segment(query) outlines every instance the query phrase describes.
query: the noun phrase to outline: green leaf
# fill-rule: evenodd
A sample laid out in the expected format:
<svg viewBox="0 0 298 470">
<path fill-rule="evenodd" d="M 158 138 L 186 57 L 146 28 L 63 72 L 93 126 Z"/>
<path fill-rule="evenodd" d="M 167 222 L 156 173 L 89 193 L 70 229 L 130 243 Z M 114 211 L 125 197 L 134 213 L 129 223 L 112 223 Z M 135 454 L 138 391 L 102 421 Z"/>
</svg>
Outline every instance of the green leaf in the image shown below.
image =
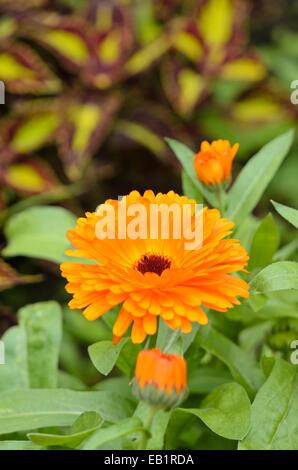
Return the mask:
<svg viewBox="0 0 298 470">
<path fill-rule="evenodd" d="M 224 368 L 214 367 L 200 367 L 189 372 L 188 383 L 190 393 L 195 394 L 203 394 L 210 393 L 214 388 L 223 384 L 231 382 L 232 378 L 231 374 L 228 370 Z"/>
<path fill-rule="evenodd" d="M 137 432 L 142 431 L 143 427 L 142 423 L 140 419 L 135 417 L 132 417 L 113 425 L 106 428 L 100 429 L 87 439 L 84 444 L 82 448 L 84 450 L 92 450 L 100 448 L 104 446 L 108 443 L 115 440 L 123 437 L 128 434 Z"/>
<path fill-rule="evenodd" d="M 115 365 L 118 359 L 120 353 L 124 345 L 128 342 L 128 338 L 123 338 L 117 345 L 113 345 L 112 341 L 107 340 L 98 342 L 88 347 L 88 352 L 92 362 L 98 371 L 104 375 L 108 375 L 111 371 Z"/>
<path fill-rule="evenodd" d="M 283 246 L 277 251 L 274 257 L 274 261 L 282 261 L 291 259 L 294 255 L 297 250 L 298 252 L 298 239 L 295 239 Z"/>
<path fill-rule="evenodd" d="M 166 138 L 166 140 L 180 162 L 185 172 L 198 192 L 203 195 L 205 199 L 209 202 L 211 206 L 216 206 L 216 200 L 214 194 L 210 191 L 203 185 L 201 183 L 197 177 L 194 166 L 194 157 L 195 153 L 185 145 L 173 139 Z"/>
<path fill-rule="evenodd" d="M 284 290 L 270 293 L 266 300 L 265 304 L 259 309 L 254 309 L 252 310 L 247 301 L 236 307 L 231 312 L 227 312 L 227 318 L 232 321 L 240 322 L 246 324 L 253 324 L 257 322 L 269 320 L 271 319 L 276 320 L 284 318 L 289 318 L 298 319 L 298 290 Z M 263 297 L 263 295 L 258 294 L 253 297 Z"/>
<path fill-rule="evenodd" d="M 43 427 L 58 426 L 70 426 L 80 414 L 86 411 L 94 411 L 100 414 L 104 420 L 114 423 L 119 421 L 125 418 L 131 414 L 131 406 L 129 402 L 118 395 L 115 395 L 109 392 L 94 391 L 90 392 L 83 392 L 60 389 L 41 390 L 35 389 L 29 390 L 12 390 L 0 393 L 0 434 L 8 434 L 14 432 L 27 431 Z"/>
<path fill-rule="evenodd" d="M 58 374 L 58 388 L 62 388 L 67 389 L 82 391 L 88 389 L 87 385 L 81 380 L 77 377 L 59 369 Z"/>
<path fill-rule="evenodd" d="M 28 440 L 27 441 L 15 440 L 16 441 L 10 440 L 6 440 L 8 441 L 0 441 L 0 451 L 7 450 L 43 450 L 43 447 L 40 446 L 35 444 Z"/>
<path fill-rule="evenodd" d="M 58 381 L 58 364 L 60 347 L 62 336 L 62 317 L 60 305 L 53 301 L 49 301 L 28 305 L 19 311 L 20 323 L 26 333 L 27 349 L 27 359 L 30 387 L 35 388 L 56 388 Z"/>
<path fill-rule="evenodd" d="M 69 248 L 69 243 L 66 237 L 66 232 L 76 224 L 76 220 L 75 216 L 63 208 L 59 207 L 53 207 L 41 206 L 27 209 L 11 217 L 5 226 L 4 232 L 8 242 L 6 248 L 2 251 L 3 255 L 8 257 L 15 256 L 26 256 L 53 261 L 59 263 L 70 259 L 64 253 L 67 248 Z"/>
<path fill-rule="evenodd" d="M 201 7 L 197 21 L 199 31 L 204 41 L 210 49 L 223 47 L 229 40 L 233 34 L 234 16 L 236 12 L 233 3 L 229 0 L 210 0 Z"/>
<path fill-rule="evenodd" d="M 279 244 L 280 236 L 273 218 L 270 212 L 263 220 L 260 224 L 255 233 L 251 243 L 250 254 L 250 258 L 248 267 L 249 271 L 253 271 L 254 269 L 263 268 L 271 263 L 273 259 L 275 253 L 278 248 Z"/>
<path fill-rule="evenodd" d="M 159 325 L 156 343 L 156 347 L 165 352 L 170 353 L 183 354 L 183 350 L 182 335 L 180 330 L 174 330 L 168 327 L 166 323 L 161 319 L 159 321 Z"/>
<path fill-rule="evenodd" d="M 258 228 L 259 222 L 254 216 L 250 215 L 243 221 L 241 225 L 236 228 L 233 238 L 235 238 L 239 240 L 242 246 L 249 250 L 251 243 L 251 241 L 257 228 Z"/>
<path fill-rule="evenodd" d="M 251 397 L 255 395 L 260 386 L 263 382 L 264 378 L 262 373 L 256 362 L 250 356 L 222 334 L 210 326 L 205 326 L 204 328 L 200 329 L 196 339 L 196 344 L 200 346 L 212 355 L 214 355 L 227 365 L 236 381 L 243 385 L 246 390 Z"/>
<path fill-rule="evenodd" d="M 47 94 L 56 93 L 61 90 L 61 84 L 57 77 L 55 77 L 50 69 L 42 60 L 40 56 L 35 53 L 34 50 L 24 43 L 13 41 L 4 41 L 5 38 L 1 37 L 2 48 L 0 54 L 0 80 L 4 81 L 8 91 L 19 94 Z M 3 27 L 4 15 L 1 16 L 1 22 Z M 12 19 L 9 16 L 5 17 L 8 20 Z M 30 5 L 26 2 L 29 9 Z"/>
<path fill-rule="evenodd" d="M 167 324 L 160 318 L 156 343 L 156 347 L 168 353 L 174 353 L 183 355 L 187 351 L 194 339 L 198 331 L 199 325 L 193 325 L 191 332 L 187 334 L 183 334 L 180 330 L 174 330 L 167 326 Z"/>
<path fill-rule="evenodd" d="M 27 354 L 26 335 L 24 329 L 19 326 L 15 326 L 8 329 L 1 339 L 4 343 L 5 357 L 5 364 L 0 364 L 0 391 L 18 388 L 24 389 L 29 387 L 28 367 L 27 360 Z"/>
<path fill-rule="evenodd" d="M 297 418 L 298 408 L 298 377 L 296 368 L 283 360 L 277 359 L 269 377 L 259 391 L 252 405 L 251 428 L 248 434 L 245 438 L 239 445 L 239 450 L 292 450 L 298 448 L 298 422 Z"/>
<path fill-rule="evenodd" d="M 93 388 L 95 390 L 99 390 L 112 392 L 115 394 L 120 395 L 123 397 L 130 399 L 132 398 L 131 386 L 129 378 L 124 376 L 120 376 L 116 377 L 111 377 L 104 380 L 100 380 Z"/>
<path fill-rule="evenodd" d="M 43 145 L 50 138 L 57 127 L 58 127 L 60 119 L 58 115 L 53 112 L 49 112 L 47 113 L 41 113 L 27 119 L 20 125 L 12 139 L 11 144 L 13 150 L 18 153 L 28 153 L 34 151 Z"/>
<path fill-rule="evenodd" d="M 250 293 L 266 293 L 283 290 L 294 289 L 298 290 L 298 263 L 290 261 L 281 261 L 272 264 L 266 267 L 255 276 L 252 280 L 250 284 Z"/>
<path fill-rule="evenodd" d="M 134 344 L 130 341 L 128 341 L 123 347 L 121 353 L 118 357 L 117 364 L 116 364 L 118 369 L 124 374 L 130 378 L 131 378 L 134 372 L 136 361 L 138 354 L 141 349 L 141 345 L 138 345 Z"/>
<path fill-rule="evenodd" d="M 198 188 L 193 182 L 186 172 L 182 169 L 182 182 L 183 194 L 189 198 L 193 199 L 198 203 L 202 203 L 203 201 L 202 195 Z"/>
<path fill-rule="evenodd" d="M 81 311 L 69 309 L 68 307 L 63 307 L 63 318 L 65 327 L 67 331 L 71 333 L 71 335 L 81 343 L 92 344 L 101 340 L 105 340 L 111 338 L 111 330 L 105 323 L 102 319 L 99 319 L 95 322 L 90 322 L 83 316 Z"/>
<path fill-rule="evenodd" d="M 294 132 L 291 130 L 276 138 L 266 145 L 253 157 L 247 163 L 237 178 L 230 191 L 228 197 L 228 204 L 227 217 L 239 224 L 247 217 L 257 204 L 269 183 L 275 174 L 288 152 L 294 137 Z"/>
<path fill-rule="evenodd" d="M 71 428 L 69 434 L 65 435 L 56 434 L 38 433 L 29 433 L 28 437 L 31 441 L 35 443 L 46 447 L 49 446 L 60 446 L 64 447 L 75 448 L 95 431 L 101 427 L 103 423 L 103 420 L 100 415 L 95 412 L 86 412 L 81 414 L 74 423 Z"/>
<path fill-rule="evenodd" d="M 276 202 L 275 201 L 271 201 L 273 205 L 279 214 L 296 228 L 298 229 L 298 210 L 295 209 Z"/>
<path fill-rule="evenodd" d="M 182 412 L 192 414 L 200 419 L 215 433 L 225 438 L 235 440 L 243 439 L 249 431 L 250 419 L 250 411 L 251 407 L 249 399 L 243 387 L 236 383 L 228 383 L 220 386 L 215 389 L 204 399 L 199 408 L 178 408 L 174 412 Z"/>
<path fill-rule="evenodd" d="M 85 64 L 88 58 L 88 49 L 87 45 L 82 37 L 77 34 L 70 31 L 65 30 L 61 30 L 57 29 L 50 30 L 44 33 L 42 39 L 43 41 L 68 59 L 72 61 L 77 64 Z"/>
<path fill-rule="evenodd" d="M 243 349 L 249 353 L 253 356 L 259 356 L 259 350 L 262 346 L 262 344 L 266 342 L 266 337 L 271 333 L 274 323 L 272 320 L 267 320 L 269 321 L 260 322 L 242 330 L 239 335 L 239 342 Z"/>
</svg>

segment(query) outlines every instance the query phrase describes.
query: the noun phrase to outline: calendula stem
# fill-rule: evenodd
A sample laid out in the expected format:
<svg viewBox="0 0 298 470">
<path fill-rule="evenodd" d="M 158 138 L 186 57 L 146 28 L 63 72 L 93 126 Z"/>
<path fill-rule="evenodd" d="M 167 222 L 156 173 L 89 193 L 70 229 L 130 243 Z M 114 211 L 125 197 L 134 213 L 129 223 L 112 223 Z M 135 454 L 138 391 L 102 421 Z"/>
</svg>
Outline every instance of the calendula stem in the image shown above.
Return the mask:
<svg viewBox="0 0 298 470">
<path fill-rule="evenodd" d="M 225 210 L 225 192 L 222 185 L 220 185 L 222 184 L 218 185 L 216 192 L 218 201 L 218 209 L 220 210 L 221 214 L 224 214 Z"/>
<path fill-rule="evenodd" d="M 164 349 L 164 352 L 169 352 L 171 349 L 176 340 L 180 333 L 181 332 L 177 329 L 178 330 L 174 330 L 171 335 L 169 340 Z"/>
<path fill-rule="evenodd" d="M 144 423 L 144 432 L 142 433 L 142 437 L 139 444 L 139 450 L 146 450 L 149 438 L 150 438 L 151 434 L 151 430 L 154 419 L 155 416 L 159 408 L 153 405 L 148 405 L 148 413 Z"/>
</svg>

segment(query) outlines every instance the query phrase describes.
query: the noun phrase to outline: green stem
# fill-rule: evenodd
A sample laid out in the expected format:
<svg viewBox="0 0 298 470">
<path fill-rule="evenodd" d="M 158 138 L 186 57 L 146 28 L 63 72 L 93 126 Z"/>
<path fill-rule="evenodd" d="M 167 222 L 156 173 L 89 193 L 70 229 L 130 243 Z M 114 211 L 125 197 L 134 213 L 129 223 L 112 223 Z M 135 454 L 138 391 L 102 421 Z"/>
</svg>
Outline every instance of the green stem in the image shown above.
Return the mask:
<svg viewBox="0 0 298 470">
<path fill-rule="evenodd" d="M 181 332 L 177 329 L 175 330 L 174 330 L 170 337 L 168 342 L 164 349 L 164 352 L 169 352 L 171 348 L 175 342 L 180 333 Z"/>
<path fill-rule="evenodd" d="M 225 196 L 226 194 L 224 189 L 222 185 L 220 185 L 222 184 L 218 185 L 216 192 L 218 203 L 218 208 L 220 211 L 222 215 L 224 215 L 225 209 Z"/>
<path fill-rule="evenodd" d="M 148 405 L 148 414 L 146 419 L 144 423 L 144 432 L 142 433 L 142 437 L 140 441 L 138 450 L 146 450 L 149 438 L 151 437 L 151 430 L 154 419 L 155 416 L 158 410 L 158 407 L 153 405 Z"/>
</svg>

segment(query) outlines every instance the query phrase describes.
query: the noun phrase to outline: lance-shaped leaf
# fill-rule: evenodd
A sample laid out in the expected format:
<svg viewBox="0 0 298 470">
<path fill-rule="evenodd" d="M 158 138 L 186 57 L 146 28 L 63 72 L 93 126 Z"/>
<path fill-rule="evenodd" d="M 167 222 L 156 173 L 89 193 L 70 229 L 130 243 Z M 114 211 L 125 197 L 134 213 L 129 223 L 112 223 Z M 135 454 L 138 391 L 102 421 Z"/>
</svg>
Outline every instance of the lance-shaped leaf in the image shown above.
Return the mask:
<svg viewBox="0 0 298 470">
<path fill-rule="evenodd" d="M 52 52 L 61 63 L 62 66 L 73 72 L 78 72 L 81 67 L 85 67 L 88 63 L 90 58 L 90 29 L 92 26 L 83 18 L 76 16 L 62 16 L 56 13 L 37 13 L 27 18 L 26 23 L 21 23 L 21 30 L 24 35 L 37 41 Z"/>
<path fill-rule="evenodd" d="M 233 32 L 235 9 L 235 0 L 207 0 L 204 5 L 200 8 L 197 20 L 197 25 L 205 43 L 207 44 L 209 48 L 218 48 L 223 46 L 231 39 Z"/>
<path fill-rule="evenodd" d="M 148 44 L 143 48 L 135 52 L 130 58 L 127 63 L 125 67 L 125 71 L 128 75 L 132 75 L 140 73 L 144 71 L 157 61 L 161 57 L 167 52 L 170 47 L 171 43 L 166 35 L 161 35 L 153 41 Z"/>
<path fill-rule="evenodd" d="M 38 282 L 42 280 L 42 276 L 38 275 L 21 275 L 14 269 L 0 258 L 0 291 L 10 288 L 16 285 L 29 283 L 34 282 Z"/>
<path fill-rule="evenodd" d="M 11 163 L 11 161 L 16 159 L 17 155 L 30 153 L 37 150 L 44 145 L 52 141 L 56 130 L 60 122 L 61 118 L 54 106 L 48 103 L 48 109 L 43 109 L 43 104 L 38 108 L 30 110 L 25 107 L 23 111 L 19 113 L 15 112 L 11 115 L 1 121 L 0 126 L 0 155 L 2 163 Z"/>
<path fill-rule="evenodd" d="M 273 201 L 271 201 L 278 213 L 286 220 L 291 224 L 298 229 L 298 210 L 284 205 Z"/>
<path fill-rule="evenodd" d="M 191 61 L 196 64 L 197 64 L 203 60 L 204 56 L 207 52 L 206 48 L 202 41 L 202 39 L 198 32 L 197 28 L 195 28 L 193 24 L 188 22 L 183 26 L 181 25 L 178 27 L 174 25 L 171 35 L 171 44 L 174 49 L 182 54 Z"/>
<path fill-rule="evenodd" d="M 279 245 L 280 236 L 272 215 L 270 213 L 263 220 L 258 227 L 253 236 L 250 249 L 250 258 L 248 267 L 249 271 L 253 271 L 255 269 L 263 268 L 272 262 L 275 253 Z"/>
<path fill-rule="evenodd" d="M 249 55 L 245 56 L 245 55 L 230 61 L 223 65 L 220 75 L 226 80 L 245 81 L 257 81 L 261 80 L 265 77 L 266 73 L 266 68 L 256 56 Z"/>
<path fill-rule="evenodd" d="M 182 66 L 175 59 L 169 59 L 164 62 L 162 70 L 162 80 L 165 93 L 174 109 L 180 114 L 188 116 L 192 113 L 198 102 L 204 98 L 208 92 L 208 82 L 195 68 Z"/>
<path fill-rule="evenodd" d="M 4 45 L 0 47 L 0 80 L 4 81 L 6 87 L 9 92 L 22 94 L 25 93 L 32 93 L 36 94 L 45 93 L 54 93 L 60 90 L 61 86 L 59 80 L 41 59 L 28 45 L 14 43 L 10 45 Z"/>
<path fill-rule="evenodd" d="M 256 206 L 260 198 L 286 156 L 291 145 L 294 137 L 293 131 L 289 131 L 277 137 L 262 148 L 255 156 L 251 158 L 238 176 L 229 193 L 228 202 L 228 208 L 227 213 L 228 217 L 238 223 L 242 222 Z"/>
<path fill-rule="evenodd" d="M 5 184 L 21 194 L 31 195 L 45 192 L 51 190 L 59 183 L 50 166 L 41 160 L 36 158 L 35 159 L 31 158 L 24 161 L 14 163 L 8 166 L 3 172 L 3 179 Z M 0 182 L 2 178 L 2 175 L 0 171 Z"/>
<path fill-rule="evenodd" d="M 60 153 L 65 165 L 68 176 L 72 179 L 79 178 L 83 169 L 85 168 L 93 154 L 97 149 L 105 137 L 110 128 L 111 122 L 119 103 L 118 97 L 114 96 L 109 96 L 104 98 L 96 94 L 76 96 L 70 96 L 61 103 L 62 120 L 62 124 L 59 129 L 57 135 Z"/>
<path fill-rule="evenodd" d="M 230 111 L 231 117 L 236 121 L 241 121 L 243 127 L 243 124 L 247 124 L 283 121 L 287 118 L 287 112 L 283 106 L 272 95 L 264 93 L 260 94 L 256 93 L 248 97 L 235 102 Z"/>
</svg>

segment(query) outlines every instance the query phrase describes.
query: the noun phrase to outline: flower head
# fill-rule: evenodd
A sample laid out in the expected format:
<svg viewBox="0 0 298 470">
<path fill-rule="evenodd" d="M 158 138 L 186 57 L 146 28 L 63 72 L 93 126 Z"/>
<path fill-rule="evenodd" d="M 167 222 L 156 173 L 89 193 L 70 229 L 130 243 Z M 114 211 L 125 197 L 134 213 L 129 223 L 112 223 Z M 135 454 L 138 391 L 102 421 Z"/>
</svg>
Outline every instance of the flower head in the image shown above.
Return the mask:
<svg viewBox="0 0 298 470">
<path fill-rule="evenodd" d="M 182 356 L 175 354 L 167 354 L 162 352 L 158 349 L 146 350 L 141 351 L 138 355 L 133 383 L 133 390 L 135 395 L 140 399 L 154 405 L 168 407 L 178 404 L 185 397 L 187 390 L 187 381 L 186 362 Z"/>
<path fill-rule="evenodd" d="M 197 175 L 200 181 L 206 185 L 221 184 L 230 180 L 233 160 L 238 150 L 239 146 L 237 143 L 232 146 L 228 140 L 217 140 L 210 143 L 204 140 L 201 144 L 200 151 L 195 156 L 194 164 Z"/>
<path fill-rule="evenodd" d="M 243 280 L 234 276 L 230 273 L 243 270 L 247 263 L 248 257 L 246 252 L 234 238 L 224 239 L 229 235 L 234 224 L 221 216 L 218 210 L 204 208 L 201 213 L 202 221 L 201 233 L 202 237 L 201 246 L 197 249 L 186 249 L 184 236 L 178 239 L 171 237 L 165 240 L 159 230 L 154 237 L 148 235 L 137 239 L 123 236 L 117 232 L 113 238 L 100 239 L 97 235 L 98 222 L 103 221 L 100 213 L 102 206 L 98 210 L 79 219 L 76 227 L 68 232 L 68 238 L 76 250 L 66 252 L 71 256 L 78 256 L 91 260 L 93 264 L 66 262 L 61 265 L 62 275 L 69 281 L 65 289 L 74 296 L 69 304 L 70 308 L 84 309 L 84 316 L 89 320 L 95 320 L 117 305 L 121 305 L 121 309 L 113 327 L 114 342 L 118 341 L 132 325 L 131 336 L 133 343 L 142 343 L 148 335 L 156 334 L 159 316 L 171 329 L 179 329 L 188 334 L 192 328 L 192 322 L 207 324 L 208 319 L 202 306 L 223 312 L 234 305 L 240 303 L 237 297 L 248 297 L 248 284 Z M 154 195 L 153 191 L 147 191 L 142 195 L 134 191 L 122 198 L 121 204 L 125 203 L 128 214 L 136 204 L 149 210 L 151 206 L 167 208 L 175 202 L 177 208 L 191 205 L 192 211 L 187 224 L 192 225 L 195 215 L 195 202 L 172 192 Z M 116 220 L 120 218 L 120 207 L 118 201 L 110 200 L 105 203 L 115 208 Z M 129 216 L 125 225 L 130 226 Z"/>
</svg>

